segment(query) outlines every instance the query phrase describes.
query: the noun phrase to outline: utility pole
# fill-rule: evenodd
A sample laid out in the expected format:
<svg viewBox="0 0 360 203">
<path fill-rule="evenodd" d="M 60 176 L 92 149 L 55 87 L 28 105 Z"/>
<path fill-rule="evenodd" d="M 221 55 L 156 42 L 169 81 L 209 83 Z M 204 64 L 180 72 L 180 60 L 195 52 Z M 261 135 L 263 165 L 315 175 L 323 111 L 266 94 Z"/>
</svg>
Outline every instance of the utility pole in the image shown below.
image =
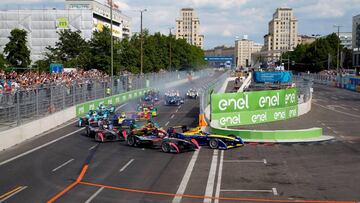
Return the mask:
<svg viewBox="0 0 360 203">
<path fill-rule="evenodd" d="M 110 46 L 111 52 L 111 80 L 112 82 L 113 74 L 113 0 L 110 0 L 110 24 L 111 40 L 111 48 Z"/>
<path fill-rule="evenodd" d="M 340 42 L 338 43 L 337 52 L 337 72 L 339 72 L 339 65 L 340 51 Z M 340 28 L 344 26 L 339 25 L 335 25 L 333 26 L 337 28 L 337 35 L 340 41 L 340 34 L 339 36 L 340 32 Z"/>
<path fill-rule="evenodd" d="M 141 42 L 140 40 L 141 47 L 141 51 L 140 49 L 141 54 L 140 58 L 141 62 L 141 66 L 140 73 L 142 76 L 143 72 L 143 12 L 145 12 L 148 10 L 146 9 L 142 9 L 141 11 L 140 9 L 141 16 L 140 31 L 140 36 L 141 40 L 140 38 Z"/>
<path fill-rule="evenodd" d="M 169 52 L 169 69 L 171 72 L 172 66 L 172 29 L 173 29 L 175 28 L 171 27 L 169 29 L 169 47 L 170 45 Z"/>
</svg>

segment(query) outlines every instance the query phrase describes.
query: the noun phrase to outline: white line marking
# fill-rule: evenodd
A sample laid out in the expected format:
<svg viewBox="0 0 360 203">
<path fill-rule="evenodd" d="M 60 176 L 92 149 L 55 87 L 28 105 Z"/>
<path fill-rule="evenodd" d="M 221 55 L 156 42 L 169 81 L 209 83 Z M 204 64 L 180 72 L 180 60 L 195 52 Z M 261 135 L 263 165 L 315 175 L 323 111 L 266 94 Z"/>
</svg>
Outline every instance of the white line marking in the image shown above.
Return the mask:
<svg viewBox="0 0 360 203">
<path fill-rule="evenodd" d="M 215 197 L 220 197 L 220 192 L 222 177 L 223 164 L 224 150 L 222 150 L 220 156 L 219 166 L 218 173 L 217 184 L 215 193 Z M 215 199 L 214 202 L 215 203 L 219 203 L 219 199 Z"/>
<path fill-rule="evenodd" d="M 124 165 L 119 171 L 120 172 L 124 171 L 134 160 L 135 159 L 132 159 Z"/>
<path fill-rule="evenodd" d="M 173 119 L 175 115 L 174 114 L 169 118 Z"/>
<path fill-rule="evenodd" d="M 181 104 L 178 108 L 179 110 L 181 108 Z"/>
<path fill-rule="evenodd" d="M 73 159 L 71 159 L 69 160 L 57 167 L 52 170 L 52 172 L 54 172 L 68 164 L 72 162 L 73 161 L 75 160 Z"/>
<path fill-rule="evenodd" d="M 10 195 L 5 197 L 5 198 L 0 201 L 1 203 L 8 199 L 12 197 L 18 193 L 19 193 L 27 188 L 27 186 L 22 186 L 24 187 L 20 187 L 22 188 L 18 190 Z"/>
<path fill-rule="evenodd" d="M 278 194 L 277 189 L 276 188 L 272 188 L 273 193 L 276 197 Z"/>
<path fill-rule="evenodd" d="M 208 178 L 206 188 L 204 197 L 205 196 L 213 196 L 214 185 L 215 181 L 216 172 L 218 160 L 218 150 L 214 150 L 214 151 L 211 164 Z M 211 203 L 213 199 L 205 198 L 203 202 L 206 203 Z"/>
<path fill-rule="evenodd" d="M 103 187 L 102 187 L 99 189 L 91 196 L 90 197 L 89 199 L 84 202 L 86 203 L 90 203 L 101 191 L 105 188 Z"/>
<path fill-rule="evenodd" d="M 196 160 L 197 160 L 200 149 L 196 151 L 195 151 L 189 163 L 184 175 L 177 191 L 176 194 L 184 194 L 185 190 L 190 179 L 190 177 L 192 173 Z M 182 196 L 175 196 L 172 202 L 173 203 L 180 203 L 182 199 Z"/>
<path fill-rule="evenodd" d="M 43 148 L 56 142 L 61 140 L 74 134 L 84 129 L 85 128 L 81 128 L 73 132 L 58 138 L 49 142 L 39 146 L 30 150 L 13 157 L 0 163 L 0 167 L 1 166 L 5 164 L 10 162 L 27 155 L 38 150 Z"/>
<path fill-rule="evenodd" d="M 129 103 L 125 103 L 121 105 L 114 110 L 117 111 L 121 108 L 127 105 Z"/>
<path fill-rule="evenodd" d="M 332 128 L 327 126 L 326 129 L 327 127 L 330 131 Z"/>
<path fill-rule="evenodd" d="M 95 144 L 95 145 L 89 148 L 89 150 L 91 150 L 95 148 L 98 144 Z"/>
<path fill-rule="evenodd" d="M 224 162 L 229 163 L 262 163 L 266 164 L 267 163 L 266 159 L 261 159 L 263 160 L 224 160 Z"/>
<path fill-rule="evenodd" d="M 360 109 L 354 108 L 352 108 L 353 110 L 358 111 Z"/>
<path fill-rule="evenodd" d="M 145 151 L 145 148 L 140 149 L 144 151 Z"/>
<path fill-rule="evenodd" d="M 166 122 L 165 126 L 168 126 L 169 122 L 170 121 Z"/>
<path fill-rule="evenodd" d="M 225 190 L 221 190 L 221 192 L 252 192 L 267 193 L 273 193 L 273 190 L 250 190 L 236 189 L 232 190 L 228 189 L 230 190 L 226 189 L 227 190 L 223 189 Z"/>
<path fill-rule="evenodd" d="M 350 116 L 357 118 L 360 118 L 360 116 L 349 113 L 348 113 L 341 111 L 330 108 L 327 107 L 319 104 L 315 102 L 312 103 L 316 105 L 317 105 L 323 108 L 331 110 L 335 112 Z"/>
<path fill-rule="evenodd" d="M 177 113 L 179 110 L 178 108 L 175 112 Z"/>
</svg>

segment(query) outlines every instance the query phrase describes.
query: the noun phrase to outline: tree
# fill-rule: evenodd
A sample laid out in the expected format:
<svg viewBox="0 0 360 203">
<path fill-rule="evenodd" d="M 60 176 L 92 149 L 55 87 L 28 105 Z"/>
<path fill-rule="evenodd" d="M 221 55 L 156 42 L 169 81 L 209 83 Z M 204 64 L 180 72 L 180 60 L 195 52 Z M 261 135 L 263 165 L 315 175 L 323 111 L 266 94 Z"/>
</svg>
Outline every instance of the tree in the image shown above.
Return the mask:
<svg viewBox="0 0 360 203">
<path fill-rule="evenodd" d="M 290 58 L 291 61 L 295 61 L 295 65 L 291 65 L 291 70 L 300 71 L 305 71 L 318 72 L 327 69 L 328 64 L 329 54 L 331 56 L 330 67 L 336 67 L 336 62 L 337 48 L 340 42 L 340 40 L 337 35 L 334 33 L 326 37 L 320 38 L 316 40 L 312 43 L 303 45 L 303 44 L 298 45 L 292 52 L 287 52 L 282 55 L 282 58 Z"/>
<path fill-rule="evenodd" d="M 65 67 L 76 68 L 83 68 L 88 66 L 90 62 L 89 59 L 89 46 L 87 42 L 83 39 L 81 35 L 81 31 L 61 30 L 63 31 L 58 32 L 59 38 L 54 47 L 49 47 L 45 48 L 51 53 L 46 53 L 46 60 L 50 63 L 62 63 Z"/>
<path fill-rule="evenodd" d="M 4 52 L 5 56 L 6 54 L 6 59 L 11 66 L 20 67 L 27 67 L 29 66 L 31 62 L 30 57 L 30 51 L 26 45 L 27 41 L 27 32 L 24 30 L 17 29 L 13 29 L 10 34 L 9 38 L 9 42 L 5 45 Z"/>
<path fill-rule="evenodd" d="M 111 64 L 111 52 L 110 48 L 111 44 L 110 40 L 111 38 L 110 30 L 108 27 L 104 26 L 102 31 L 94 31 L 93 36 L 89 43 L 89 47 L 92 59 L 92 64 L 91 62 L 92 67 L 106 72 L 109 73 L 111 72 L 110 68 Z M 116 73 L 115 70 L 114 73 Z"/>
<path fill-rule="evenodd" d="M 4 55 L 2 54 L 0 54 L 0 70 L 4 70 L 5 68 L 6 61 Z"/>
</svg>

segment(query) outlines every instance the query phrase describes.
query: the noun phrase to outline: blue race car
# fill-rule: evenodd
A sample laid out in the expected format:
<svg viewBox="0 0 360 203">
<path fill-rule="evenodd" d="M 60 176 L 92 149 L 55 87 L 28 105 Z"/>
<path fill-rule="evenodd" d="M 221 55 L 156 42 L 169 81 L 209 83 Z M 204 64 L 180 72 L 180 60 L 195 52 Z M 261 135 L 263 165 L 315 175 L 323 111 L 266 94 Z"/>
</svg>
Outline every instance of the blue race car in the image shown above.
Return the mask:
<svg viewBox="0 0 360 203">
<path fill-rule="evenodd" d="M 187 140 L 195 139 L 199 144 L 201 146 L 208 146 L 212 149 L 219 149 L 224 150 L 237 147 L 241 147 L 245 145 L 244 144 L 243 140 L 238 136 L 232 135 L 216 135 L 201 131 L 201 128 L 199 127 L 191 129 L 188 129 L 187 126 L 180 126 L 178 127 L 170 127 L 167 131 L 167 132 L 169 136 L 170 137 Z M 182 133 L 178 133 L 175 129 L 180 128 L 182 129 Z"/>
</svg>

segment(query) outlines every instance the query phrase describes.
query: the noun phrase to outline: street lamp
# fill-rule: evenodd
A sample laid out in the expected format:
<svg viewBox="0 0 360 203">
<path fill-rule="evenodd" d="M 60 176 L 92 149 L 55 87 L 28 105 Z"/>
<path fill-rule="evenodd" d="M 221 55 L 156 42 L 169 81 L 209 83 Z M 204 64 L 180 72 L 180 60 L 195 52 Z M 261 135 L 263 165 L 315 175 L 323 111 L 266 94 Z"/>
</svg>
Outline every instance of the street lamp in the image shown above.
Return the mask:
<svg viewBox="0 0 360 203">
<path fill-rule="evenodd" d="M 148 10 L 146 9 L 143 9 L 139 10 L 139 11 L 141 15 L 140 33 L 140 37 L 141 39 L 140 38 L 141 42 L 140 40 L 141 47 L 141 51 L 140 49 L 141 54 L 140 58 L 141 62 L 141 66 L 140 73 L 142 76 L 143 72 L 143 12 L 145 12 Z"/>
<path fill-rule="evenodd" d="M 111 0 L 109 1 L 110 5 L 110 24 L 111 40 L 111 48 L 110 46 L 111 52 L 111 80 L 112 82 L 113 74 L 113 0 Z"/>
<path fill-rule="evenodd" d="M 338 43 L 337 52 L 337 72 L 339 72 L 339 65 L 340 51 L 340 42 Z M 333 27 L 337 28 L 337 35 L 340 41 L 340 34 L 339 36 L 340 32 L 340 28 L 344 26 L 338 25 L 334 25 Z"/>
<path fill-rule="evenodd" d="M 171 72 L 172 64 L 172 29 L 174 29 L 174 27 L 170 27 L 169 30 L 169 47 L 170 45 L 169 50 L 169 69 Z"/>
</svg>

